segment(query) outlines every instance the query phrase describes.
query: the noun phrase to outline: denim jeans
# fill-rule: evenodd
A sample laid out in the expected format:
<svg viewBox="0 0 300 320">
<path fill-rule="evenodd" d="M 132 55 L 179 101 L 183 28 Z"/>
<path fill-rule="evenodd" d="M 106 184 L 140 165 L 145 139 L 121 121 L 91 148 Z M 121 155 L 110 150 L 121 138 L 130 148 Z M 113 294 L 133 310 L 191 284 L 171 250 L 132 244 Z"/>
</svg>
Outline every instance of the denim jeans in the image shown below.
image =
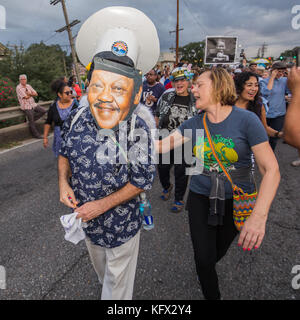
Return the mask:
<svg viewBox="0 0 300 320">
<path fill-rule="evenodd" d="M 278 116 L 280 117 L 272 118 L 267 118 L 267 122 L 268 126 L 269 126 L 275 130 L 280 131 L 283 129 L 285 116 Z M 278 138 L 270 137 L 269 140 L 269 142 L 274 152 L 278 141 Z"/>
</svg>

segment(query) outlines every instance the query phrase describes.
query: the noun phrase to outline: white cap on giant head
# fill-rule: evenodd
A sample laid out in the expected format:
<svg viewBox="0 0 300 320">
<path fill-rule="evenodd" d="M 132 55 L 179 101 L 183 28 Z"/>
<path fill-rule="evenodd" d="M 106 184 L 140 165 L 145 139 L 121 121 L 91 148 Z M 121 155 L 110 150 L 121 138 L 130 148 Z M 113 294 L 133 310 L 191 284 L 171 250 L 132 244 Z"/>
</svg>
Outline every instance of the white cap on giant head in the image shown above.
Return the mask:
<svg viewBox="0 0 300 320">
<path fill-rule="evenodd" d="M 93 57 L 97 54 L 101 52 L 109 51 L 118 56 L 127 56 L 132 60 L 136 69 L 141 70 L 144 75 L 155 66 L 159 57 L 160 49 L 159 40 L 156 29 L 152 21 L 141 11 L 130 7 L 115 6 L 105 8 L 95 13 L 87 19 L 81 27 L 76 40 L 76 50 L 80 61 L 85 66 L 92 62 Z"/>
</svg>

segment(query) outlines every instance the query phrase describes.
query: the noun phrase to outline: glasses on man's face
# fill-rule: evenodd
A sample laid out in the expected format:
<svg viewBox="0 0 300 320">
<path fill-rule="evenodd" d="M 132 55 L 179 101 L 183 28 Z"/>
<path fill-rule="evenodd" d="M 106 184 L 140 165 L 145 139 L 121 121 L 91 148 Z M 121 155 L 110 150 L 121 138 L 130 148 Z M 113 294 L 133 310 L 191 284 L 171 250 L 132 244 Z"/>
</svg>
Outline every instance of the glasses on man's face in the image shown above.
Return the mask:
<svg viewBox="0 0 300 320">
<path fill-rule="evenodd" d="M 67 91 L 65 92 L 64 93 L 64 94 L 69 95 L 73 94 L 72 93 L 72 91 Z"/>
<path fill-rule="evenodd" d="M 147 72 L 146 77 L 151 76 L 155 76 L 155 74 L 148 73 Z"/>
</svg>

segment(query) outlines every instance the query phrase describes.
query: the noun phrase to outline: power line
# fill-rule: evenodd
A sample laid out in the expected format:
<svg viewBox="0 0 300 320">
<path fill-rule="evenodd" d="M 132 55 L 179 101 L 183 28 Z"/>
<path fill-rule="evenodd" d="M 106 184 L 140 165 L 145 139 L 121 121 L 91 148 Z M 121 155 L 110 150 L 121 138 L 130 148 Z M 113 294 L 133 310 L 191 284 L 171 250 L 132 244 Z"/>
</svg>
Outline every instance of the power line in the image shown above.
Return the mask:
<svg viewBox="0 0 300 320">
<path fill-rule="evenodd" d="M 45 43 L 52 39 L 53 38 L 58 34 L 56 33 L 54 33 L 54 34 L 50 36 L 47 40 L 44 41 Z"/>
<path fill-rule="evenodd" d="M 186 1 L 187 0 L 183 0 L 184 3 L 187 9 L 191 15 L 194 19 L 195 21 L 201 29 L 205 31 L 208 36 L 208 33 L 206 29 L 203 24 L 199 22 L 197 18 L 194 14 L 193 12 L 189 7 Z"/>
<path fill-rule="evenodd" d="M 69 20 L 67 10 L 65 3 L 65 0 L 51 0 L 49 5 L 55 5 L 59 3 L 61 3 L 63 12 L 65 19 L 66 25 L 62 28 L 58 30 L 55 31 L 59 33 L 67 30 L 69 39 L 71 49 L 73 62 L 75 70 L 75 73 L 79 83 L 80 85 L 80 75 L 77 63 L 77 58 L 75 50 L 74 41 L 74 39 L 72 35 L 71 27 L 75 26 L 77 24 L 81 22 L 77 19 L 70 23 Z"/>
</svg>

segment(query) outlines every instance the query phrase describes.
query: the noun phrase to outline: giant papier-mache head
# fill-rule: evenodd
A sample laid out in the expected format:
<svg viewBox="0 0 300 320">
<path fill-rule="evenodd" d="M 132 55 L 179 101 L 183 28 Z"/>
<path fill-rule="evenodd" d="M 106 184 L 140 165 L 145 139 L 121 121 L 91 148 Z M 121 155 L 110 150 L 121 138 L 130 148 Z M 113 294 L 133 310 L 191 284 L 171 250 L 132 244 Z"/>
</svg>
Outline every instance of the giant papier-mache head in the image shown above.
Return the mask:
<svg viewBox="0 0 300 320">
<path fill-rule="evenodd" d="M 117 6 L 103 9 L 97 12 L 87 19 L 79 31 L 76 42 L 76 50 L 79 58 L 82 64 L 89 67 L 89 72 L 88 76 L 90 83 L 88 97 L 91 112 L 99 128 L 118 130 L 119 121 L 126 121 L 131 117 L 132 113 L 139 102 L 142 89 L 142 75 L 146 73 L 156 65 L 158 59 L 160 50 L 159 45 L 159 41 L 156 29 L 152 21 L 142 12 L 134 8 Z"/>
</svg>

